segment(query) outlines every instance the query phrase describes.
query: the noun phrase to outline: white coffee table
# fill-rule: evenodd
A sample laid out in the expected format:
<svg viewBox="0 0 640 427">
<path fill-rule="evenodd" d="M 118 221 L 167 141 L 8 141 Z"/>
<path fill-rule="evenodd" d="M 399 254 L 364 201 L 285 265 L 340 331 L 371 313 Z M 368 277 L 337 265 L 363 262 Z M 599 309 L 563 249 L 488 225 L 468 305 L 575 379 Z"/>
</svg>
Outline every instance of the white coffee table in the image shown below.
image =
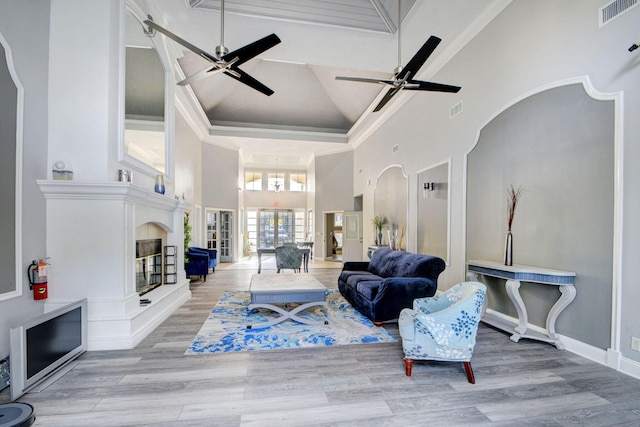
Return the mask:
<svg viewBox="0 0 640 427">
<path fill-rule="evenodd" d="M 305 324 L 328 324 L 328 320 L 315 320 L 297 315 L 311 306 L 326 306 L 327 288 L 320 282 L 312 276 L 307 274 L 275 274 L 256 274 L 252 276 L 250 287 L 251 301 L 249 309 L 263 308 L 271 310 L 282 315 L 270 321 L 257 324 L 246 325 L 248 330 L 254 327 L 265 327 L 274 325 L 289 319 Z M 302 303 L 291 310 L 286 309 L 286 303 Z M 274 304 L 285 304 L 283 306 Z"/>
</svg>

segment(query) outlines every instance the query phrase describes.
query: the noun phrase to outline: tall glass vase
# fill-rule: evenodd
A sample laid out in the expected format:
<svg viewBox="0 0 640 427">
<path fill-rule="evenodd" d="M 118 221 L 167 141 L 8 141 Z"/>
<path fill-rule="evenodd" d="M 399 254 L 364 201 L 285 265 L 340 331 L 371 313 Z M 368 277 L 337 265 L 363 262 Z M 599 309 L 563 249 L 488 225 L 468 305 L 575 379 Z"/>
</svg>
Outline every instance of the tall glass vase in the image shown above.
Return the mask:
<svg viewBox="0 0 640 427">
<path fill-rule="evenodd" d="M 392 230 L 388 230 L 389 246 L 390 249 L 394 250 L 398 250 L 397 244 L 398 242 L 398 230 L 396 229 L 390 229 Z"/>
<path fill-rule="evenodd" d="M 505 247 L 504 264 L 507 266 L 512 266 L 513 264 L 513 238 L 511 230 L 508 230 L 507 235 L 506 233 Z"/>
</svg>

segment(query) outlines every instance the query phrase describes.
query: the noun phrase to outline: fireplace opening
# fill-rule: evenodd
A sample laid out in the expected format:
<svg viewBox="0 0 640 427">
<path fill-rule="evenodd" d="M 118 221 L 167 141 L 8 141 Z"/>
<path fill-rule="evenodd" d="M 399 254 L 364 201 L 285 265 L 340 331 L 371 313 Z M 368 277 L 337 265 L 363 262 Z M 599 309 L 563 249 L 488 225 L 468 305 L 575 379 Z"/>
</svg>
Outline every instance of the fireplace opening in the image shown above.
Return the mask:
<svg viewBox="0 0 640 427">
<path fill-rule="evenodd" d="M 135 264 L 136 272 L 136 291 L 140 296 L 162 285 L 162 239 L 147 239 L 136 241 L 136 260 Z"/>
</svg>

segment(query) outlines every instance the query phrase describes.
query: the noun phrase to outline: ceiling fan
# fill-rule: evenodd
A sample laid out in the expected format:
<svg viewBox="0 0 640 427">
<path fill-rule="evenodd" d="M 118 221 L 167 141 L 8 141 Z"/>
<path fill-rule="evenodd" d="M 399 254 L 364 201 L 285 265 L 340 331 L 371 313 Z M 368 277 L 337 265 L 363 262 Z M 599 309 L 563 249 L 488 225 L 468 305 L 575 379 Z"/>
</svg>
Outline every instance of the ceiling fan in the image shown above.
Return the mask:
<svg viewBox="0 0 640 427">
<path fill-rule="evenodd" d="M 398 65 L 394 70 L 392 79 L 383 79 L 359 77 L 340 76 L 336 76 L 336 80 L 346 80 L 351 81 L 382 84 L 392 86 L 383 97 L 372 112 L 380 111 L 389 101 L 389 100 L 401 90 L 433 91 L 457 93 L 462 87 L 412 79 L 436 48 L 442 39 L 432 35 L 411 59 L 404 68 L 401 65 L 401 20 L 400 1 L 398 1 Z"/>
<path fill-rule="evenodd" d="M 201 79 L 209 75 L 221 72 L 268 96 L 272 95 L 275 92 L 239 68 L 240 65 L 244 63 L 281 42 L 279 38 L 276 34 L 272 34 L 231 52 L 224 45 L 224 0 L 221 0 L 221 44 L 216 47 L 215 55 L 206 52 L 183 39 L 149 19 L 143 22 L 151 28 L 156 30 L 200 56 L 213 64 L 177 83 L 183 86 Z"/>
</svg>

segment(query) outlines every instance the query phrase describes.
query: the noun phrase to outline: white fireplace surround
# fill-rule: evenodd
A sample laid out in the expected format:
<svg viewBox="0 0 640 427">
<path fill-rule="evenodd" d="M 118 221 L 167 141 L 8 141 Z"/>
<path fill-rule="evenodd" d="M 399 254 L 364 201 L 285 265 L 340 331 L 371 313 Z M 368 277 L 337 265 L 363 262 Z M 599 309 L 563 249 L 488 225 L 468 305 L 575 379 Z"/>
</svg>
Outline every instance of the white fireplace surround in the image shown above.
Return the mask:
<svg viewBox="0 0 640 427">
<path fill-rule="evenodd" d="M 177 284 L 163 285 L 144 295 L 152 303 L 140 307 L 135 280 L 135 251 L 136 229 L 143 224 L 154 223 L 166 231 L 166 244 L 183 248 L 183 219 L 185 211 L 192 206 L 183 201 L 149 191 L 126 182 L 94 182 L 37 180 L 46 199 L 47 223 L 46 243 L 49 266 L 49 297 L 45 304 L 45 312 L 83 298 L 88 298 L 88 350 L 109 350 L 133 348 L 191 296 L 184 269 L 178 269 Z M 184 255 L 182 250 L 178 250 L 176 264 L 183 265 Z"/>
</svg>

